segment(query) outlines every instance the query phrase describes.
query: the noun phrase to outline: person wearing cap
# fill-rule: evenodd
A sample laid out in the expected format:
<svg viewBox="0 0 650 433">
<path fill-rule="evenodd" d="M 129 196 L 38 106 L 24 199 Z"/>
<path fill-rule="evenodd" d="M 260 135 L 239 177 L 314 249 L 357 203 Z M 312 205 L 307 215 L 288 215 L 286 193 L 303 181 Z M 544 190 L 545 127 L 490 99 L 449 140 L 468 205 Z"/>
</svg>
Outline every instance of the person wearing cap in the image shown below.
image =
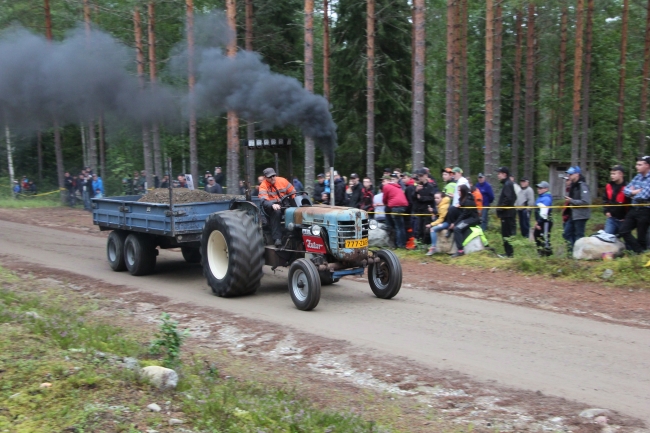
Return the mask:
<svg viewBox="0 0 650 433">
<path fill-rule="evenodd" d="M 552 196 L 549 192 L 550 186 L 548 182 L 543 181 L 536 185 L 539 196 L 535 202 L 535 224 L 533 234 L 539 256 L 548 256 L 552 255 L 552 249 L 550 239 L 550 235 L 553 223 L 552 220 Z"/>
<path fill-rule="evenodd" d="M 362 186 L 358 174 L 352 173 L 350 176 L 349 184 L 349 188 L 350 192 L 348 202 L 347 204 L 349 207 L 360 208 L 361 201 L 362 197 Z"/>
<path fill-rule="evenodd" d="M 316 181 L 313 188 L 313 199 L 314 203 L 323 203 L 322 197 L 325 192 L 325 175 L 322 173 L 318 173 Z"/>
<path fill-rule="evenodd" d="M 446 196 L 453 197 L 456 188 L 456 184 L 453 178 L 452 173 L 453 175 L 451 167 L 447 167 L 442 170 L 441 175 L 444 184 L 442 188 Z"/>
<path fill-rule="evenodd" d="M 221 186 L 222 185 L 217 184 L 213 176 L 209 176 L 207 179 L 207 184 L 204 188 L 206 192 L 210 193 L 219 194 L 223 194 L 223 190 Z"/>
<path fill-rule="evenodd" d="M 483 203 L 484 207 L 481 213 L 481 227 L 484 232 L 487 231 L 488 225 L 489 207 L 494 200 L 494 193 L 490 183 L 488 183 L 483 173 L 478 173 L 478 182 L 476 186 L 481 193 L 483 199 Z"/>
<path fill-rule="evenodd" d="M 469 182 L 463 175 L 463 170 L 459 167 L 454 167 L 452 170 L 452 175 L 454 180 L 456 184 L 452 201 L 452 206 L 459 206 L 459 198 L 460 200 L 459 187 L 462 185 L 467 185 L 469 189 Z"/>
<path fill-rule="evenodd" d="M 520 190 L 517 193 L 517 200 L 514 206 L 523 207 L 532 206 L 535 201 L 534 193 L 530 185 L 529 179 L 526 177 L 522 177 L 519 182 L 520 186 Z M 523 237 L 527 239 L 530 237 L 530 219 L 531 213 L 530 209 L 518 209 L 517 212 L 519 219 L 520 230 Z"/>
<path fill-rule="evenodd" d="M 650 247 L 648 237 L 648 228 L 650 224 L 650 156 L 644 156 L 637 159 L 636 166 L 637 174 L 629 184 L 624 188 L 624 192 L 627 197 L 631 198 L 633 206 L 627 215 L 619 231 L 619 233 L 623 238 L 632 251 L 639 254 Z M 632 231 L 636 228 L 637 232 L 637 239 L 632 235 Z"/>
<path fill-rule="evenodd" d="M 503 240 L 506 257 L 513 257 L 514 252 L 513 248 L 508 239 L 516 235 L 516 212 L 514 207 L 517 197 L 515 191 L 514 184 L 510 178 L 510 173 L 509 168 L 503 166 L 498 168 L 497 173 L 498 178 L 503 185 L 499 199 L 497 203 L 496 215 L 501 220 L 501 233 Z"/>
<path fill-rule="evenodd" d="M 587 221 L 590 217 L 591 209 L 588 207 L 580 207 L 591 205 L 591 196 L 589 187 L 583 175 L 579 166 L 575 166 L 569 168 L 566 172 L 571 183 L 566 197 L 564 198 L 568 201 L 567 208 L 570 213 L 567 221 L 564 226 L 563 236 L 568 244 L 568 251 L 572 253 L 575 242 L 579 239 L 585 236 L 585 229 Z"/>
<path fill-rule="evenodd" d="M 603 204 L 608 205 L 615 205 L 613 206 L 605 206 L 603 209 L 606 219 L 604 231 L 609 234 L 618 235 L 620 227 L 625 219 L 626 215 L 631 207 L 621 205 L 631 203 L 631 199 L 625 196 L 624 189 L 626 185 L 624 178 L 624 168 L 620 165 L 614 165 L 610 171 L 610 177 L 611 181 L 606 185 L 603 197 Z"/>
<path fill-rule="evenodd" d="M 423 169 L 416 170 L 416 179 L 413 206 L 412 210 L 415 215 L 415 237 L 423 243 L 428 242 L 430 235 L 429 231 L 425 228 L 431 220 L 431 215 L 435 206 L 434 196 L 437 191 L 435 184 L 430 182 L 427 171 Z"/>
<path fill-rule="evenodd" d="M 408 206 L 408 201 L 398 182 L 398 175 L 394 173 L 389 176 L 383 176 L 383 203 L 386 208 L 387 216 L 387 224 L 395 230 L 396 239 L 395 243 L 397 248 L 406 248 L 406 233 L 403 215 L 389 215 L 390 213 L 397 214 L 404 214 Z"/>
<path fill-rule="evenodd" d="M 281 241 L 282 235 L 281 229 L 282 207 L 282 199 L 288 196 L 292 198 L 295 197 L 295 189 L 291 182 L 284 178 L 277 175 L 274 169 L 269 167 L 263 170 L 264 180 L 261 184 L 259 190 L 259 198 L 267 216 L 268 214 L 273 239 L 275 247 L 281 247 L 282 243 Z"/>
</svg>

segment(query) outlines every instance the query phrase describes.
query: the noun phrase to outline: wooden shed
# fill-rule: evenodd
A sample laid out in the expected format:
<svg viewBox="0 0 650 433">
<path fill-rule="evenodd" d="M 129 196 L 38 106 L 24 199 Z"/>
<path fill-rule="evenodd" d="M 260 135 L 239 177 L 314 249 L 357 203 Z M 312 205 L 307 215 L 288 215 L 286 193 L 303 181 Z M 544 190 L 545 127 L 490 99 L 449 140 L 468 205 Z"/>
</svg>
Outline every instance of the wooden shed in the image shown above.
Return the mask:
<svg viewBox="0 0 650 433">
<path fill-rule="evenodd" d="M 554 200 L 563 198 L 566 194 L 565 193 L 566 184 L 564 178 L 566 175 L 566 170 L 572 166 L 570 162 L 559 160 L 550 160 L 546 163 L 549 168 L 549 177 L 550 191 Z M 592 199 L 594 198 L 597 190 L 597 177 L 596 170 L 590 170 L 589 168 L 594 167 L 593 161 L 589 161 L 588 168 L 581 167 L 581 172 L 586 179 L 592 193 Z"/>
</svg>

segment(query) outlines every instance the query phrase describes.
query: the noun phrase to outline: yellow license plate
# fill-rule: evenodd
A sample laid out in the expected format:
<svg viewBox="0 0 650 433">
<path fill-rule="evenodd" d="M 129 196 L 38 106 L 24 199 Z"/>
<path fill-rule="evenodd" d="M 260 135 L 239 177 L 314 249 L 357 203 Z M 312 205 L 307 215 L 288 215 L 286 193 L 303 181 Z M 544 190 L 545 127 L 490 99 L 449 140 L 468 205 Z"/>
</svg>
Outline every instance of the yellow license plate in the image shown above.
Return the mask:
<svg viewBox="0 0 650 433">
<path fill-rule="evenodd" d="M 367 247 L 368 245 L 368 238 L 363 238 L 365 239 L 355 240 L 346 240 L 345 243 L 345 248 L 360 248 Z"/>
</svg>

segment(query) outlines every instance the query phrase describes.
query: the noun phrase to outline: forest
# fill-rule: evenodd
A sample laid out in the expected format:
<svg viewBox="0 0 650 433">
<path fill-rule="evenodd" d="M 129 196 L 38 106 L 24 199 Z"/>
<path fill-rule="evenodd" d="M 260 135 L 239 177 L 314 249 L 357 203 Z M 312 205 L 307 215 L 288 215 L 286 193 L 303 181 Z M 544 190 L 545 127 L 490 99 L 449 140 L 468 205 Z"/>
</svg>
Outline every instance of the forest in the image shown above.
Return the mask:
<svg viewBox="0 0 650 433">
<path fill-rule="evenodd" d="M 279 149 L 279 174 L 288 177 L 291 171 L 307 185 L 330 164 L 345 175 L 354 172 L 377 179 L 385 167 L 413 170 L 427 166 L 436 177 L 443 166 L 459 165 L 472 177 L 482 171 L 494 180 L 497 166 L 508 165 L 516 175 L 539 181 L 548 179 L 550 164 L 588 167 L 600 184 L 607 180 L 609 167 L 618 162 L 631 171 L 637 155 L 646 153 L 650 33 L 650 0 L 225 0 L 1 0 L 0 5 L 0 49 L 40 37 L 55 47 L 84 34 L 108 35 L 129 54 L 125 72 L 144 88 L 178 89 L 188 95 L 205 87 L 206 75 L 223 87 L 238 87 L 250 74 L 244 68 L 227 76 L 227 67 L 206 68 L 210 63 L 186 60 L 179 74 L 179 59 L 204 48 L 221 47 L 228 58 L 261 60 L 250 68 L 269 71 L 253 80 L 269 82 L 246 107 L 224 102 L 215 112 L 198 116 L 191 101 L 183 112 L 162 115 L 165 99 L 159 99 L 155 119 L 121 110 L 121 117 L 82 106 L 76 118 L 56 115 L 56 103 L 48 112 L 53 121 L 28 122 L 29 113 L 15 110 L 16 87 L 0 75 L 0 110 L 3 114 L 6 145 L 0 151 L 3 161 L 0 177 L 28 175 L 44 190 L 61 186 L 63 171 L 74 173 L 89 165 L 102 175 L 109 193 L 119 194 L 121 180 L 137 170 L 147 169 L 148 181 L 167 172 L 166 161 L 171 158 L 173 174 L 192 173 L 194 177 L 222 165 L 232 191 L 247 172 L 251 181 L 265 167 L 277 164 L 273 150 L 247 151 L 241 140 L 284 137 L 292 139 L 292 156 Z M 326 104 L 336 127 L 336 150 L 330 155 L 334 140 L 323 146 L 318 128 L 305 129 L 310 116 L 329 126 L 329 114 L 315 113 Z M 79 62 L 101 58 L 104 39 L 88 36 L 84 48 L 79 48 Z M 313 107 L 285 118 L 284 107 L 296 102 L 297 94 Z M 36 96 L 84 92 L 80 77 L 78 89 L 44 89 Z M 260 111 L 267 105 L 277 106 L 281 120 L 270 120 Z M 216 39 L 225 25 L 233 37 L 226 42 Z M 275 86 L 279 74 L 293 79 Z M 39 58 L 33 58 L 33 68 L 40 68 Z M 242 57 L 251 50 L 260 56 Z M 86 74 L 98 80 L 103 74 Z M 215 22 L 213 11 L 222 11 Z M 103 89 L 111 93 L 111 81 Z"/>
</svg>

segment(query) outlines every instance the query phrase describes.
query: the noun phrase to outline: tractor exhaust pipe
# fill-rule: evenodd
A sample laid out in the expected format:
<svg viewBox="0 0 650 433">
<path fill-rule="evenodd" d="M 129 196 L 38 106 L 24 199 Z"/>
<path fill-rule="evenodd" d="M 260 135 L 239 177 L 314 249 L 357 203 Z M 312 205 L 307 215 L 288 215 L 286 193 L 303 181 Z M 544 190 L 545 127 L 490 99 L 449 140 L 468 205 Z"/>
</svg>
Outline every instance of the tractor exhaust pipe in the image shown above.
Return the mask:
<svg viewBox="0 0 650 433">
<path fill-rule="evenodd" d="M 335 192 L 334 185 L 334 167 L 330 165 L 330 204 L 331 206 L 335 206 L 335 197 L 334 190 Z"/>
</svg>

